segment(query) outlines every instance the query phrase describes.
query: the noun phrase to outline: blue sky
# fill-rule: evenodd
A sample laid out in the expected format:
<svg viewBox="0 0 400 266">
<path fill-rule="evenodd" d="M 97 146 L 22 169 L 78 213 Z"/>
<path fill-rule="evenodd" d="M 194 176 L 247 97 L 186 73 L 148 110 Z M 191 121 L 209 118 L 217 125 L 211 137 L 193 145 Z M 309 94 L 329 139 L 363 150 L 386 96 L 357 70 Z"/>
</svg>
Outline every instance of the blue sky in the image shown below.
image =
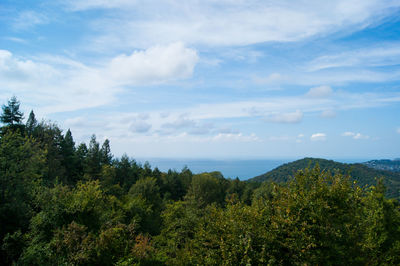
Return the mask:
<svg viewBox="0 0 400 266">
<path fill-rule="evenodd" d="M 182 1 L 135 0 L 41 1 L 3 1 L 0 6 L 0 102 L 5 104 L 12 95 L 16 95 L 26 116 L 32 108 L 38 117 L 57 122 L 64 130 L 70 128 L 77 143 L 87 141 L 94 132 L 99 140 L 110 139 L 114 154 L 120 157 L 124 152 L 133 157 L 204 158 L 288 158 L 310 156 L 330 158 L 400 158 L 400 1 L 363 0 L 327 1 L 190 0 Z"/>
</svg>

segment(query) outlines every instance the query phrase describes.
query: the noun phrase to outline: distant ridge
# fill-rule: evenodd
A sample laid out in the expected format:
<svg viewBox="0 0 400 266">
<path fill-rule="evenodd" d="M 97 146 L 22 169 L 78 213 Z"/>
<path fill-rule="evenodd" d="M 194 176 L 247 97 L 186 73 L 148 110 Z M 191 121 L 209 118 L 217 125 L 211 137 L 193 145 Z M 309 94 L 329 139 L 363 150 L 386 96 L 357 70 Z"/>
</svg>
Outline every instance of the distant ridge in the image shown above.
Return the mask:
<svg viewBox="0 0 400 266">
<path fill-rule="evenodd" d="M 318 158 L 305 158 L 284 164 L 264 174 L 249 179 L 250 182 L 259 182 L 270 181 L 279 183 L 286 182 L 291 179 L 292 179 L 297 171 L 307 168 L 313 168 L 317 163 L 321 170 L 330 171 L 332 174 L 337 173 L 345 175 L 350 175 L 352 180 L 356 180 L 359 186 L 372 185 L 376 185 L 376 178 L 383 177 L 387 190 L 387 197 L 396 198 L 400 199 L 400 173 L 370 168 L 366 165 L 358 163 L 352 164 L 340 163 L 335 161 Z"/>
<path fill-rule="evenodd" d="M 390 160 L 386 159 L 382 160 L 374 160 L 368 161 L 364 163 L 363 164 L 369 167 L 380 170 L 385 170 L 395 172 L 400 172 L 400 159 L 396 158 L 398 159 Z"/>
</svg>

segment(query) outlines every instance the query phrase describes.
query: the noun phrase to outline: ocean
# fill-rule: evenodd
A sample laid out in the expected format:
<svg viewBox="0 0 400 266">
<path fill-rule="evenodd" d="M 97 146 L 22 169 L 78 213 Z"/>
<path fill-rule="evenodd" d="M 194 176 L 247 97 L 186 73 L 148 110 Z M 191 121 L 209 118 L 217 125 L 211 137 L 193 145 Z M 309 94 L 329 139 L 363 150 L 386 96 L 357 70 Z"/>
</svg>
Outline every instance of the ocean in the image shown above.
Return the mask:
<svg viewBox="0 0 400 266">
<path fill-rule="evenodd" d="M 222 173 L 225 178 L 231 178 L 233 179 L 237 177 L 241 180 L 245 180 L 265 173 L 285 163 L 291 162 L 301 158 L 289 159 L 258 159 L 252 160 L 242 159 L 244 160 L 236 159 L 217 160 L 203 159 L 173 159 L 151 158 L 143 158 L 135 160 L 143 165 L 147 160 L 154 170 L 155 166 L 161 171 L 165 172 L 171 169 L 179 172 L 186 166 L 195 174 L 204 172 L 219 171 Z M 335 160 L 335 161 L 347 163 L 363 162 L 365 160 L 357 159 L 347 159 L 349 160 L 341 159 Z"/>
</svg>

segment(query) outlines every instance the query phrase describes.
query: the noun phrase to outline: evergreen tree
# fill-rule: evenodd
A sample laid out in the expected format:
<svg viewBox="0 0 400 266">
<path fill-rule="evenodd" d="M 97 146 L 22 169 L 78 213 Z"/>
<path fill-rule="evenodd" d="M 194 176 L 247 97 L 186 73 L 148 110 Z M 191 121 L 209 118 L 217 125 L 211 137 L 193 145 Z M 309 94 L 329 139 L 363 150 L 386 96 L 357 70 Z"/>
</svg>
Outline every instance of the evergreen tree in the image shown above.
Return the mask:
<svg viewBox="0 0 400 266">
<path fill-rule="evenodd" d="M 110 145 L 110 141 L 107 139 L 106 139 L 103 144 L 100 150 L 101 158 L 101 164 L 104 165 L 110 165 L 112 161 L 113 156 L 111 153 Z"/>
<path fill-rule="evenodd" d="M 34 132 L 34 131 L 37 126 L 37 121 L 34 113 L 32 109 L 29 115 L 29 116 L 29 117 L 26 123 L 26 131 L 29 136 L 31 136 Z"/>
<path fill-rule="evenodd" d="M 18 129 L 22 130 L 23 128 L 22 119 L 23 121 L 23 113 L 19 110 L 20 106 L 20 103 L 14 95 L 8 102 L 8 104 L 2 106 L 3 113 L 0 117 L 0 121 L 5 125 L 2 129 L 3 133 L 5 133 L 6 129 L 9 128 L 13 130 Z"/>
<path fill-rule="evenodd" d="M 101 168 L 101 157 L 100 148 L 99 144 L 96 139 L 96 136 L 93 134 L 90 141 L 87 155 L 86 160 L 86 166 L 85 173 L 89 179 L 96 179 L 100 176 Z"/>
<path fill-rule="evenodd" d="M 66 170 L 67 182 L 70 183 L 75 183 L 77 180 L 78 173 L 77 168 L 77 159 L 78 159 L 76 154 L 75 143 L 72 136 L 70 129 L 68 129 L 61 143 L 61 151 L 63 158 L 62 162 Z"/>
</svg>

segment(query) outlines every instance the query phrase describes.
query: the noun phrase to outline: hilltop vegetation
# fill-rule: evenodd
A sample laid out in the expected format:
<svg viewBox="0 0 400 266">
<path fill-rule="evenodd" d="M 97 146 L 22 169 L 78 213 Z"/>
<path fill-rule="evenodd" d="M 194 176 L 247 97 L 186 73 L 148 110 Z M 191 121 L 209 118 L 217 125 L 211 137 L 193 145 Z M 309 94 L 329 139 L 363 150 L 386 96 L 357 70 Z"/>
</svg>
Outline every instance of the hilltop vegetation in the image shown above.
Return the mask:
<svg viewBox="0 0 400 266">
<path fill-rule="evenodd" d="M 282 165 L 262 175 L 250 179 L 251 182 L 262 182 L 267 181 L 280 183 L 290 181 L 299 170 L 307 168 L 312 168 L 318 165 L 323 171 L 329 171 L 333 174 L 337 173 L 343 175 L 349 175 L 351 180 L 357 182 L 358 186 L 365 187 L 376 183 L 377 178 L 383 178 L 383 182 L 387 189 L 386 195 L 391 198 L 396 198 L 400 199 L 400 173 L 376 169 L 373 169 L 363 164 L 355 163 L 357 164 L 349 164 L 341 163 L 330 160 L 315 158 L 305 158 L 300 160 L 299 160 Z"/>
<path fill-rule="evenodd" d="M 0 147 L 0 261 L 6 265 L 322 265 L 376 265 L 400 263 L 400 214 L 398 200 L 385 198 L 385 188 L 382 181 L 361 189 L 347 177 L 339 173 L 331 174 L 319 167 L 309 168 L 298 172 L 284 184 L 269 182 L 260 183 L 226 179 L 218 172 L 195 174 L 185 167 L 181 172 L 174 171 L 162 172 L 146 163 L 142 165 L 125 155 L 120 158 L 113 158 L 108 139 L 101 146 L 93 134 L 89 144 L 75 144 L 71 131 L 62 132 L 58 125 L 37 121 L 32 111 L 24 125 L 18 102 L 14 97 L 4 107 L 1 118 Z"/>
</svg>

